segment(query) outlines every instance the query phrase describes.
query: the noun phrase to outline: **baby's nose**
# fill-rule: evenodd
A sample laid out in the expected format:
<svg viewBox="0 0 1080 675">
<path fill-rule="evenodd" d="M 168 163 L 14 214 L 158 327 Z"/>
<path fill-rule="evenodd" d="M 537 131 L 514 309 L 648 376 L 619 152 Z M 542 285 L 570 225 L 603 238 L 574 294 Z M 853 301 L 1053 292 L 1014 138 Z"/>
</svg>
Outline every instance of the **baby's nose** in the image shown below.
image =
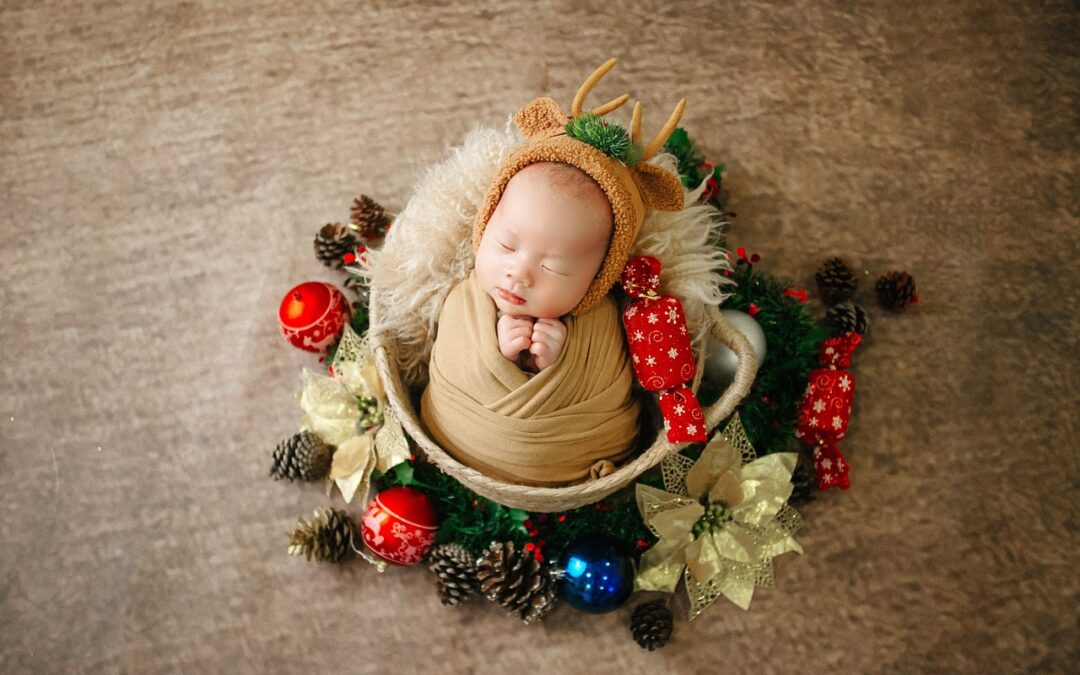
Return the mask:
<svg viewBox="0 0 1080 675">
<path fill-rule="evenodd" d="M 532 276 L 525 267 L 517 266 L 507 271 L 506 275 L 507 279 L 513 283 L 519 283 L 523 286 L 528 287 L 532 285 Z"/>
</svg>

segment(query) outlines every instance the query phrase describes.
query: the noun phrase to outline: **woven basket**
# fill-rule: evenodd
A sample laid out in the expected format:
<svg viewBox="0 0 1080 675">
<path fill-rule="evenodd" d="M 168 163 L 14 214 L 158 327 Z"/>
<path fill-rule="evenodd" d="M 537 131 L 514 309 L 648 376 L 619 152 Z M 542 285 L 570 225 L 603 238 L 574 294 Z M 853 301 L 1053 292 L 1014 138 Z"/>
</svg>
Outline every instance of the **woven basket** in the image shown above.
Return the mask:
<svg viewBox="0 0 1080 675">
<path fill-rule="evenodd" d="M 372 310 L 370 335 L 379 372 L 385 386 L 388 403 L 399 417 L 405 430 L 432 463 L 477 494 L 509 507 L 536 512 L 552 512 L 568 510 L 596 502 L 629 484 L 641 474 L 661 462 L 665 456 L 684 447 L 686 443 L 670 444 L 661 429 L 654 443 L 637 457 L 609 474 L 594 481 L 562 487 L 538 487 L 509 483 L 494 479 L 458 462 L 434 442 L 423 429 L 400 374 L 393 365 L 398 362 L 395 343 L 382 337 L 386 334 L 379 330 L 378 297 L 374 292 L 369 303 Z M 706 315 L 711 334 L 721 343 L 732 349 L 738 358 L 738 368 L 733 381 L 718 400 L 704 411 L 707 428 L 712 429 L 731 413 L 750 390 L 757 368 L 756 357 L 746 337 L 727 322 L 715 307 L 708 307 Z M 699 386 L 706 354 L 704 346 L 699 354 L 697 374 L 692 386 L 696 393 Z"/>
</svg>

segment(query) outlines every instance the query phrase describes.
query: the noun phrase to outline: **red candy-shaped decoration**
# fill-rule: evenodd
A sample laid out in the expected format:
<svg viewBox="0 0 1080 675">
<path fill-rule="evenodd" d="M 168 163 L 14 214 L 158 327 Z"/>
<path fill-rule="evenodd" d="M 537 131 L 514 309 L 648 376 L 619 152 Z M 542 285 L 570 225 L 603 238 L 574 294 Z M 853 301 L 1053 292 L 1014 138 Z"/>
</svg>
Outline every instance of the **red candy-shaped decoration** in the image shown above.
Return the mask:
<svg viewBox="0 0 1080 675">
<path fill-rule="evenodd" d="M 819 361 L 822 367 L 809 372 L 809 382 L 800 406 L 798 427 L 794 435 L 807 443 L 816 445 L 814 459 L 819 489 L 824 490 L 832 487 L 849 488 L 849 466 L 836 445 L 839 440 L 845 437 L 850 419 L 855 385 L 853 377 L 846 370 L 851 365 L 851 355 L 863 338 L 857 333 L 850 332 L 841 336 L 828 339 L 819 347 Z"/>
<path fill-rule="evenodd" d="M 329 348 L 340 336 L 351 315 L 349 304 L 342 292 L 330 284 L 322 282 L 306 282 L 295 287 L 286 294 L 279 307 L 279 323 L 282 334 L 289 342 L 298 348 L 313 352 L 322 352 Z"/>
<path fill-rule="evenodd" d="M 429 551 L 435 542 L 438 526 L 436 513 L 431 501 L 425 493 L 411 487 L 399 486 L 382 491 L 372 500 L 362 518 L 361 529 L 363 541 L 376 554 L 387 561 L 404 565 L 411 565 L 420 561 Z"/>
<path fill-rule="evenodd" d="M 647 390 L 660 392 L 659 403 L 670 443 L 707 441 L 707 431 L 700 403 L 687 383 L 693 379 L 697 369 L 681 302 L 676 297 L 658 294 L 661 264 L 655 257 L 643 256 L 629 260 L 623 271 L 621 282 L 626 294 L 639 299 L 623 310 L 622 316 L 634 370 L 638 380 Z"/>
</svg>

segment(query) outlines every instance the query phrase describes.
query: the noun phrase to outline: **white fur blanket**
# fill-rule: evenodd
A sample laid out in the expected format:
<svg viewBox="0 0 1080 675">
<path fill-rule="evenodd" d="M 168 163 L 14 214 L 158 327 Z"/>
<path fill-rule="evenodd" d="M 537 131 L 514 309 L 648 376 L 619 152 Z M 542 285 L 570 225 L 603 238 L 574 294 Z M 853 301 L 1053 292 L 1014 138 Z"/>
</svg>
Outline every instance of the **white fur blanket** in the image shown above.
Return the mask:
<svg viewBox="0 0 1080 675">
<path fill-rule="evenodd" d="M 422 387 L 427 378 L 427 366 L 439 312 L 450 289 L 473 268 L 473 256 L 470 237 L 479 206 L 500 162 L 512 149 L 527 142 L 510 120 L 503 132 L 479 126 L 467 134 L 462 145 L 448 149 L 442 159 L 424 172 L 405 208 L 396 217 L 381 249 L 369 252 L 370 267 L 363 271 L 371 286 L 373 324 L 370 331 L 381 342 L 394 342 L 398 368 L 407 386 Z M 696 349 L 705 337 L 704 310 L 707 305 L 718 305 L 729 295 L 731 281 L 720 273 L 732 267 L 723 252 L 708 244 L 711 232 L 727 225 L 720 212 L 708 205 L 693 205 L 703 189 L 704 184 L 684 194 L 688 206 L 678 212 L 652 211 L 645 218 L 632 255 L 653 255 L 662 262 L 661 291 L 681 298 Z M 661 153 L 649 161 L 676 173 L 677 162 L 673 155 Z"/>
</svg>

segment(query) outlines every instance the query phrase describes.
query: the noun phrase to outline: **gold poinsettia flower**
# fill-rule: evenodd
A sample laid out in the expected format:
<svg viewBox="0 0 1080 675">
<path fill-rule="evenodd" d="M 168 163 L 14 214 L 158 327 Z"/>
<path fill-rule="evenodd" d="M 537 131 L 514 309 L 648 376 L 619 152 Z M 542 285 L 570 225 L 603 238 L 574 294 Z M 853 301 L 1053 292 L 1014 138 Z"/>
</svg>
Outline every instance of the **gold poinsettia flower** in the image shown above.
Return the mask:
<svg viewBox="0 0 1080 675">
<path fill-rule="evenodd" d="M 305 414 L 301 421 L 302 428 L 312 431 L 328 444 L 336 446 L 329 475 L 332 484 L 336 484 L 348 503 L 359 493 L 361 504 L 365 503 L 370 489 L 370 474 L 375 468 L 384 473 L 410 456 L 408 445 L 400 422 L 386 402 L 385 393 L 375 365 L 373 352 L 366 338 L 361 338 L 347 323 L 331 366 L 333 377 L 303 369 L 304 385 L 298 396 Z"/>
<path fill-rule="evenodd" d="M 802 523 L 800 515 L 786 503 L 792 492 L 791 476 L 797 459 L 795 453 L 777 453 L 757 458 L 737 413 L 723 430 L 708 443 L 697 461 L 675 452 L 662 462 L 665 491 L 639 483 L 636 488 L 637 504 L 647 526 L 660 540 L 643 555 L 635 583 L 636 589 L 673 592 L 683 576 L 690 600 L 690 620 L 696 617 L 722 595 L 745 610 L 749 607 L 755 586 L 772 586 L 772 558 L 790 551 L 803 552 L 793 535 Z"/>
</svg>

